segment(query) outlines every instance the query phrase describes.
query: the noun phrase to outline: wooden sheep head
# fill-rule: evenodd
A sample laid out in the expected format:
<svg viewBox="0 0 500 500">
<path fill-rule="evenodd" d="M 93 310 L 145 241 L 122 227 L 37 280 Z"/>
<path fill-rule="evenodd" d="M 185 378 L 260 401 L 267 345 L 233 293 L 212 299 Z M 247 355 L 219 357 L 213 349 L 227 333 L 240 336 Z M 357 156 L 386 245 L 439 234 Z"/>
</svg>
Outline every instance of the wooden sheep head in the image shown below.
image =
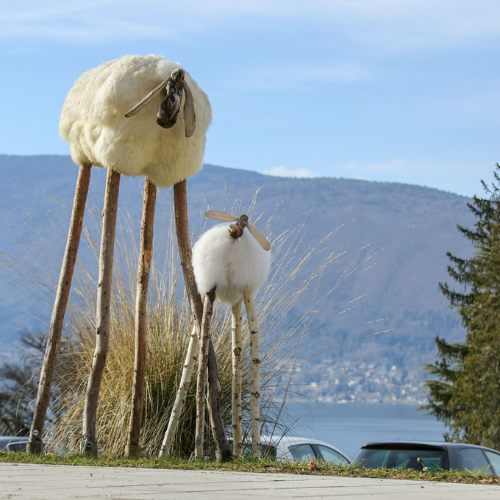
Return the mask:
<svg viewBox="0 0 500 500">
<path fill-rule="evenodd" d="M 184 110 L 185 132 L 185 137 L 191 137 L 195 131 L 196 125 L 196 120 L 192 94 L 184 78 L 185 73 L 183 69 L 178 68 L 174 70 L 170 76 L 148 94 L 124 116 L 127 117 L 132 117 L 148 105 L 160 92 L 164 91 L 166 95 L 161 104 L 157 116 L 157 123 L 162 127 L 167 129 L 175 126 L 184 96 Z"/>
<path fill-rule="evenodd" d="M 236 222 L 236 224 L 231 224 L 229 227 L 229 234 L 233 239 L 237 239 L 241 237 L 246 226 L 252 235 L 266 252 L 271 248 L 270 244 L 260 231 L 254 226 L 248 222 L 248 216 L 246 215 L 236 216 L 222 212 L 214 211 L 207 211 L 205 214 L 206 217 L 218 220 Z"/>
<path fill-rule="evenodd" d="M 243 232 L 248 223 L 248 218 L 246 215 L 242 215 L 237 221 L 235 224 L 231 224 L 229 227 L 229 232 L 230 236 L 234 239 L 240 238 L 243 234 Z"/>
</svg>

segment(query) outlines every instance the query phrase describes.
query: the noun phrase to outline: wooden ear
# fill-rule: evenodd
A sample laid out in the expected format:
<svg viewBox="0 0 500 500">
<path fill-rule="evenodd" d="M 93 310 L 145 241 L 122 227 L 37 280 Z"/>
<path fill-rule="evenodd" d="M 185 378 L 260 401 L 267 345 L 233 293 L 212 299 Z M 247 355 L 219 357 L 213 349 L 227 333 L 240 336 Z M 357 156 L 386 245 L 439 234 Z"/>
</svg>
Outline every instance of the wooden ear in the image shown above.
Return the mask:
<svg viewBox="0 0 500 500">
<path fill-rule="evenodd" d="M 256 227 L 249 223 L 247 223 L 247 226 L 250 232 L 265 251 L 269 251 L 271 247 L 270 243 L 268 241 L 263 235 Z"/>
<path fill-rule="evenodd" d="M 135 115 L 145 107 L 165 88 L 171 77 L 169 77 L 162 82 L 148 94 L 137 104 L 129 111 L 126 113 L 125 117 L 129 118 Z"/>
<path fill-rule="evenodd" d="M 238 220 L 239 218 L 240 217 L 236 216 L 222 212 L 210 210 L 205 213 L 206 217 L 218 220 L 226 221 L 230 221 L 233 222 Z"/>
<path fill-rule="evenodd" d="M 185 96 L 184 109 L 185 135 L 186 137 L 190 137 L 194 134 L 196 126 L 196 119 L 195 114 L 194 103 L 192 93 L 186 81 L 184 79 L 184 92 Z"/>
</svg>

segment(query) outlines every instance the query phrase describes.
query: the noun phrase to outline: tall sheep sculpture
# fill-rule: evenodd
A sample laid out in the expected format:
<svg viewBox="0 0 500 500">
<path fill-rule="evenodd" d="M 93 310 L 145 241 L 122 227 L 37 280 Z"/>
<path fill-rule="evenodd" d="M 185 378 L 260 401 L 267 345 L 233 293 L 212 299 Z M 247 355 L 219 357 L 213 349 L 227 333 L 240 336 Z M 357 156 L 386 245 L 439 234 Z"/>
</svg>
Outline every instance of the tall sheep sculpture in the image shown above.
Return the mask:
<svg viewBox="0 0 500 500">
<path fill-rule="evenodd" d="M 260 434 L 260 335 L 254 300 L 254 294 L 266 280 L 270 269 L 271 259 L 270 244 L 257 228 L 249 223 L 246 214 L 239 217 L 220 212 L 208 211 L 206 217 L 235 222 L 228 227 L 226 223 L 215 226 L 202 235 L 193 248 L 193 266 L 198 289 L 204 300 L 202 331 L 199 347 L 197 387 L 197 422 L 195 448 L 195 457 L 199 458 L 203 457 L 204 413 L 205 388 L 204 383 L 210 333 L 210 321 L 215 297 L 232 306 L 232 353 L 233 376 L 232 383 L 233 457 L 242 457 L 242 423 L 241 400 L 242 372 L 242 348 L 241 303 L 245 301 L 250 337 L 250 421 L 252 441 L 252 455 L 256 458 L 261 457 Z"/>
<path fill-rule="evenodd" d="M 145 176 L 145 182 L 138 280 L 136 294 L 135 325 L 135 359 L 133 389 L 133 405 L 130 420 L 127 455 L 139 453 L 139 437 L 141 420 L 146 351 L 146 299 L 151 258 L 156 188 L 174 185 L 174 199 L 179 247 L 186 285 L 197 324 L 201 327 L 202 304 L 194 281 L 191 260 L 185 179 L 193 175 L 201 168 L 207 131 L 212 116 L 209 99 L 189 74 L 180 65 L 161 56 L 126 56 L 105 63 L 85 73 L 77 80 L 67 96 L 62 111 L 59 130 L 62 138 L 69 142 L 73 161 L 80 166 L 67 243 L 55 301 L 28 448 L 31 453 L 39 453 L 43 450 L 42 437 L 53 374 L 81 232 L 92 165 L 108 169 L 103 214 L 96 321 L 96 346 L 87 389 L 83 422 L 83 452 L 97 456 L 96 423 L 98 396 L 108 349 L 113 256 L 120 175 Z"/>
</svg>

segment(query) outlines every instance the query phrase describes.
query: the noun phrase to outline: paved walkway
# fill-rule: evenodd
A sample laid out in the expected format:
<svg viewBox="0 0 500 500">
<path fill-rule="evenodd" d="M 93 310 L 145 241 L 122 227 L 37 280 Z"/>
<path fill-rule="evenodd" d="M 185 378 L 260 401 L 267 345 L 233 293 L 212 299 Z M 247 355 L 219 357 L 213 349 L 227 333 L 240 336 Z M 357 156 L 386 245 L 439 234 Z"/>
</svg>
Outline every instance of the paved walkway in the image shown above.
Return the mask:
<svg viewBox="0 0 500 500">
<path fill-rule="evenodd" d="M 266 499 L 310 499 L 321 498 L 405 500 L 421 499 L 430 500 L 500 499 L 500 487 L 491 485 L 466 485 L 428 482 L 288 475 L 151 469 L 62 466 L 0 463 L 0 500 L 47 500 L 100 499 L 140 500 L 173 499 L 229 500 L 251 498 Z"/>
</svg>

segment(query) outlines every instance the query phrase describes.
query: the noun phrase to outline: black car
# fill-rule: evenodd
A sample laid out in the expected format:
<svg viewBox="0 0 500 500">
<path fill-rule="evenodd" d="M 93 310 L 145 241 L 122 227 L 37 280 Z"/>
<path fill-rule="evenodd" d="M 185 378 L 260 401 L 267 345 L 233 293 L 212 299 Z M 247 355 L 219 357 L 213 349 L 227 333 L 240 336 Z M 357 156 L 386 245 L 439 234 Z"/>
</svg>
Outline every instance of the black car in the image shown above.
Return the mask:
<svg viewBox="0 0 500 500">
<path fill-rule="evenodd" d="M 0 451 L 18 451 L 25 452 L 29 438 L 27 437 L 3 436 L 0 436 Z"/>
<path fill-rule="evenodd" d="M 376 469 L 381 467 L 436 471 L 437 470 L 480 471 L 486 474 L 500 475 L 500 452 L 485 447 L 462 443 L 434 442 L 375 442 L 364 445 L 354 458 L 353 462 L 359 462 L 362 467 L 369 469 Z"/>
</svg>

